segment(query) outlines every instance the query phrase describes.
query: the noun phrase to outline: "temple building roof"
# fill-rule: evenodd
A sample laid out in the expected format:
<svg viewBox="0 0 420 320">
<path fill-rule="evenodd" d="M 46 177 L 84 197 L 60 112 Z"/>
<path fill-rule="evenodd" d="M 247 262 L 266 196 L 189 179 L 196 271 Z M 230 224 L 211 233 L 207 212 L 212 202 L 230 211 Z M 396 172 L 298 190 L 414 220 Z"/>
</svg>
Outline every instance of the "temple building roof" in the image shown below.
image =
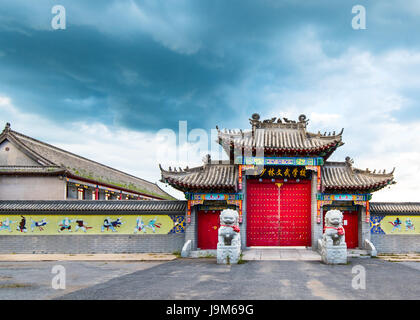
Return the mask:
<svg viewBox="0 0 420 320">
<path fill-rule="evenodd" d="M 326 190 L 340 191 L 360 191 L 371 192 L 379 190 L 391 184 L 395 184 L 393 173 L 395 169 L 391 172 L 387 173 L 385 171 L 381 172 L 371 171 L 368 169 L 364 170 L 358 169 L 353 167 L 353 161 L 348 156 L 345 162 L 326 162 L 322 169 L 322 184 Z"/>
<path fill-rule="evenodd" d="M 124 200 L 109 200 L 103 201 L 99 200 L 87 201 L 73 201 L 37 200 L 0 200 L 0 212 L 16 213 L 29 212 L 41 212 L 50 211 L 54 213 L 62 214 L 62 212 L 82 211 L 85 212 L 113 212 L 124 211 L 124 213 L 133 212 L 133 214 L 162 213 L 177 213 L 184 214 L 187 205 L 185 201 L 170 201 L 166 200 L 158 201 L 154 201 L 140 200 L 136 201 Z"/>
<path fill-rule="evenodd" d="M 218 164 L 206 163 L 202 166 L 175 170 L 170 169 L 164 170 L 160 165 L 162 179 L 161 181 L 169 183 L 172 186 L 177 189 L 185 192 L 195 190 L 209 190 L 216 191 L 235 192 L 238 179 L 238 166 L 227 164 Z"/>
<path fill-rule="evenodd" d="M 65 174 L 66 170 L 59 166 L 4 166 L 0 165 L 0 174 L 5 175 L 34 175 L 32 174 L 41 175 L 50 175 Z"/>
<path fill-rule="evenodd" d="M 217 126 L 218 132 L 218 143 L 221 144 L 225 151 L 229 154 L 232 147 L 250 151 L 264 148 L 265 155 L 315 155 L 324 157 L 326 159 L 339 147 L 343 145 L 342 138 L 343 129 L 338 135 L 334 132 L 329 134 L 314 133 L 308 132 L 306 128 L 309 121 L 305 115 L 301 115 L 298 121 L 293 121 L 286 118 L 276 118 L 260 121 L 260 116 L 257 114 L 253 114 L 250 120 L 251 130 L 246 131 L 220 130 Z"/>
<path fill-rule="evenodd" d="M 171 169 L 165 170 L 160 166 L 162 178 L 161 181 L 166 182 L 175 188 L 182 191 L 205 190 L 221 190 L 235 192 L 238 180 L 238 165 L 210 163 L 209 157 L 207 161 L 203 166 L 193 168 L 177 169 Z M 322 169 L 322 185 L 325 192 L 355 192 L 359 193 L 364 192 L 368 193 L 376 191 L 396 182 L 394 180 L 393 172 L 387 173 L 372 172 L 368 169 L 364 170 L 353 168 L 351 159 L 347 157 L 345 162 L 326 162 Z"/>
<path fill-rule="evenodd" d="M 5 142 L 13 144 L 20 152 L 24 154 L 27 163 L 0 163 L 0 175 L 12 174 L 19 175 L 54 175 L 63 174 L 69 177 L 86 180 L 113 187 L 161 199 L 175 199 L 164 191 L 156 184 L 91 160 L 85 158 L 40 141 L 15 131 L 11 130 L 9 122 L 0 135 L 0 144 Z"/>
</svg>

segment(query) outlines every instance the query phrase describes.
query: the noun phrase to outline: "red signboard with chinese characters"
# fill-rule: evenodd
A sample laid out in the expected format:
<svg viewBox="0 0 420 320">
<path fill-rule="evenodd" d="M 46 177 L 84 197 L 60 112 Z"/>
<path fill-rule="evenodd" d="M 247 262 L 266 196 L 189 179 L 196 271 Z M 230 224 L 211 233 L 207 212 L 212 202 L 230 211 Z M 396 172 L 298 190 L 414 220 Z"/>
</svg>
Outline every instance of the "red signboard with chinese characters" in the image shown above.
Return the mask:
<svg viewBox="0 0 420 320">
<path fill-rule="evenodd" d="M 300 179 L 298 180 L 307 179 L 312 179 L 312 171 L 308 170 L 304 167 L 300 166 L 269 166 L 265 165 L 264 167 L 253 169 L 255 170 L 247 170 L 247 174 L 249 178 L 277 179 Z"/>
</svg>

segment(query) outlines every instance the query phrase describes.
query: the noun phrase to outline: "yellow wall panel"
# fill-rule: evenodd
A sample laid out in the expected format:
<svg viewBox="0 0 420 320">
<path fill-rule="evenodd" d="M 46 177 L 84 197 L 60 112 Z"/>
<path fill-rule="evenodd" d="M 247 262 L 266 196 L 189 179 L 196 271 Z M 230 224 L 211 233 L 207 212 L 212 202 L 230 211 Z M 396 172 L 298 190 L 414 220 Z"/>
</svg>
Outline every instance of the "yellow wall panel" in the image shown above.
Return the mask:
<svg viewBox="0 0 420 320">
<path fill-rule="evenodd" d="M 63 215 L 0 215 L 0 235 L 49 235 L 70 234 L 74 235 L 83 234 L 156 234 L 181 233 L 184 232 L 185 225 L 184 216 L 176 216 L 162 215 Z"/>
<path fill-rule="evenodd" d="M 396 234 L 407 235 L 420 234 L 420 216 L 385 216 L 379 223 L 381 228 L 385 234 Z"/>
</svg>

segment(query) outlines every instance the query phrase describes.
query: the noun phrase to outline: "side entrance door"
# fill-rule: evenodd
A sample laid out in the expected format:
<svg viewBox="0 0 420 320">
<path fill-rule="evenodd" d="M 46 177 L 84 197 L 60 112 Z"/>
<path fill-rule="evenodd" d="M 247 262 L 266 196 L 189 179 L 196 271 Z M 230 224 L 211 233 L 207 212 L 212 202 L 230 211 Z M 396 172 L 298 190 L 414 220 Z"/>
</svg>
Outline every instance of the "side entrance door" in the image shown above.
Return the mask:
<svg viewBox="0 0 420 320">
<path fill-rule="evenodd" d="M 356 211 L 343 211 L 343 225 L 345 232 L 345 240 L 349 249 L 358 247 L 358 212 Z"/>
<path fill-rule="evenodd" d="M 220 220 L 219 218 L 220 214 L 220 210 L 198 210 L 198 242 L 197 247 L 201 249 L 217 249 L 218 235 L 218 230 L 220 226 Z"/>
</svg>

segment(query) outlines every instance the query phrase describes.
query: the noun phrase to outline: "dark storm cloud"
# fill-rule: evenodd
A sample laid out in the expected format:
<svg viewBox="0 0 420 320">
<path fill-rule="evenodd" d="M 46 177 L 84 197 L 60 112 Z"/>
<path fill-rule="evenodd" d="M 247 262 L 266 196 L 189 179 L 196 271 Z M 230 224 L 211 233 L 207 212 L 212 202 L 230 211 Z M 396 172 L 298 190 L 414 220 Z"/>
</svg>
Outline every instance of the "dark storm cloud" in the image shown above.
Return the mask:
<svg viewBox="0 0 420 320">
<path fill-rule="evenodd" d="M 0 15 L 0 92 L 10 97 L 24 111 L 32 111 L 57 121 L 93 120 L 141 130 L 157 130 L 164 127 L 176 128 L 179 120 L 188 120 L 190 127 L 212 127 L 222 119 L 239 117 L 264 107 L 260 102 L 267 84 L 275 81 L 280 87 L 293 89 L 298 86 L 303 71 L 297 61 L 290 54 L 289 47 L 298 41 L 302 31 L 306 28 L 315 31 L 325 53 L 334 59 L 350 47 L 378 52 L 392 48 L 419 48 L 418 34 L 411 32 L 419 26 L 419 16 L 401 9 L 395 1 L 358 1 L 366 6 L 368 14 L 368 29 L 358 33 L 351 29 L 351 11 L 354 1 L 220 1 L 61 1 L 67 12 L 67 30 L 51 30 L 51 8 L 57 1 L 10 1 L 2 4 Z M 248 83 L 244 92 L 237 94 L 244 82 Z"/>
</svg>

